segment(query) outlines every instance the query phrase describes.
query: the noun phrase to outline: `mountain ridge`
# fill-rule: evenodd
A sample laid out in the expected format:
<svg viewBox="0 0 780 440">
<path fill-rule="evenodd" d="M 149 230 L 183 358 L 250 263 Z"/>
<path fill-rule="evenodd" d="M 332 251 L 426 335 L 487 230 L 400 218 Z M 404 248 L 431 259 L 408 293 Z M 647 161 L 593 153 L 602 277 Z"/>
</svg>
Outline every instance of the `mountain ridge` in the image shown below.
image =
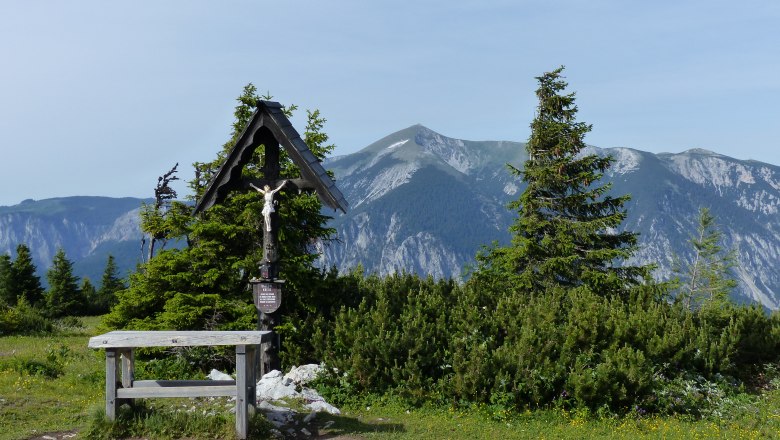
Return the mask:
<svg viewBox="0 0 780 440">
<path fill-rule="evenodd" d="M 521 180 L 510 173 L 507 164 L 520 169 L 527 158 L 523 143 L 508 141 L 472 141 L 449 138 L 418 123 L 385 136 L 355 153 L 325 159 L 324 166 L 335 173 L 337 184 L 352 207 L 346 214 L 336 213 L 329 224 L 337 230 L 336 240 L 318 245 L 320 265 L 346 271 L 361 265 L 366 271 L 385 275 L 403 270 L 440 278 L 465 279 L 464 269 L 474 264 L 475 255 L 484 245 L 509 243 L 508 229 L 517 214 L 505 208 L 525 188 Z M 685 262 L 692 255 L 687 242 L 695 229 L 698 207 L 710 207 L 724 233 L 724 247 L 736 249 L 739 265 L 735 272 L 740 284 L 734 296 L 740 302 L 756 301 L 771 309 L 780 309 L 780 233 L 780 167 L 753 160 L 738 160 L 703 149 L 692 149 L 679 153 L 652 153 L 630 148 L 601 148 L 589 145 L 582 154 L 612 155 L 615 161 L 603 178 L 612 182 L 614 195 L 631 194 L 624 228 L 639 233 L 640 249 L 628 262 L 637 264 L 658 263 L 657 278 L 669 279 L 676 256 Z M 12 253 L 19 242 L 31 246 L 39 272 L 44 273 L 59 245 L 76 264 L 77 275 L 98 278 L 108 252 L 113 253 L 125 274 L 141 261 L 141 237 L 138 214 L 144 199 L 79 196 L 23 202 L 9 207 L 0 207 L 0 252 Z"/>
<path fill-rule="evenodd" d="M 515 215 L 505 208 L 523 189 L 523 183 L 507 171 L 506 163 L 520 169 L 527 158 L 523 143 L 506 141 L 465 141 L 449 138 L 420 125 L 414 125 L 388 135 L 355 153 L 325 160 L 326 167 L 334 171 L 338 179 L 337 184 L 357 202 L 354 210 L 336 217 L 332 223 L 338 231 L 339 242 L 322 248 L 320 264 L 348 268 L 360 263 L 368 271 L 386 275 L 402 267 L 438 277 L 461 277 L 463 267 L 472 264 L 479 248 L 492 242 L 508 243 L 507 229 Z M 659 263 L 657 277 L 669 279 L 675 255 L 686 261 L 691 256 L 686 244 L 694 230 L 699 207 L 710 207 L 726 237 L 724 247 L 737 249 L 740 267 L 734 272 L 741 284 L 735 299 L 743 302 L 757 301 L 769 308 L 777 309 L 780 303 L 774 292 L 780 292 L 780 273 L 773 267 L 780 254 L 780 223 L 770 216 L 780 210 L 780 167 L 753 160 L 740 160 L 702 149 L 692 149 L 679 153 L 654 154 L 631 148 L 603 148 L 588 146 L 582 154 L 612 155 L 615 161 L 604 177 L 613 183 L 613 193 L 632 195 L 624 228 L 639 233 L 640 249 L 628 263 Z M 438 168 L 448 166 L 455 178 L 438 184 L 464 193 L 459 202 L 447 194 L 435 195 L 442 203 L 422 206 L 407 198 L 398 199 L 384 198 L 405 185 L 404 194 L 418 194 L 427 189 L 424 175 L 431 173 L 417 154 L 402 156 L 394 151 L 403 149 L 429 152 L 439 159 Z M 386 212 L 413 210 L 417 224 L 429 217 L 439 219 L 454 215 L 481 213 L 463 219 L 464 227 L 457 231 L 435 233 L 425 229 L 425 245 L 416 234 L 399 235 L 398 230 L 415 228 L 403 225 L 409 218 L 387 216 Z M 396 250 L 377 259 L 373 250 L 379 246 L 385 250 Z M 402 174 L 405 178 L 388 182 L 384 176 Z M 379 193 L 368 192 L 366 187 L 379 187 Z M 480 239 L 468 241 L 461 238 L 475 235 Z M 471 199 L 473 203 L 463 205 L 462 199 Z M 381 173 L 372 172 L 373 167 L 381 169 Z"/>
</svg>

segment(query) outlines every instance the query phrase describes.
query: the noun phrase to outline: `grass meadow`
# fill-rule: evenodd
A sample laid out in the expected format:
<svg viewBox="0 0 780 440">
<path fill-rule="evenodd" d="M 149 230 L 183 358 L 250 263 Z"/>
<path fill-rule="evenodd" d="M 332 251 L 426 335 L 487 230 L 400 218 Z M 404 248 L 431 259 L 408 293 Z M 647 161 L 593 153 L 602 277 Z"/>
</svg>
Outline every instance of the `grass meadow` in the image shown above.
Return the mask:
<svg viewBox="0 0 780 440">
<path fill-rule="evenodd" d="M 102 352 L 86 348 L 89 337 L 99 333 L 99 317 L 83 318 L 84 327 L 64 329 L 52 336 L 0 336 L 0 440 L 30 439 L 53 433 L 76 433 L 76 438 L 229 438 L 233 419 L 229 411 L 230 404 L 221 404 L 222 414 L 205 416 L 198 412 L 182 414 L 176 407 L 197 406 L 201 404 L 162 399 L 144 405 L 144 416 L 135 418 L 131 428 L 122 429 L 101 420 L 104 384 L 104 358 Z M 464 409 L 442 406 L 409 407 L 401 401 L 390 398 L 366 398 L 344 406 L 340 417 L 318 415 L 317 420 L 320 438 L 367 439 L 628 439 L 761 439 L 780 438 L 780 390 L 771 390 L 759 396 L 748 396 L 723 407 L 729 409 L 719 417 L 702 420 L 685 418 L 631 415 L 623 417 L 598 416 L 588 412 L 547 409 L 514 413 L 488 406 L 474 406 Z M 214 417 L 213 423 L 200 424 L 203 417 Z M 267 426 L 255 432 L 268 433 Z M 154 417 L 156 411 L 164 416 Z"/>
</svg>

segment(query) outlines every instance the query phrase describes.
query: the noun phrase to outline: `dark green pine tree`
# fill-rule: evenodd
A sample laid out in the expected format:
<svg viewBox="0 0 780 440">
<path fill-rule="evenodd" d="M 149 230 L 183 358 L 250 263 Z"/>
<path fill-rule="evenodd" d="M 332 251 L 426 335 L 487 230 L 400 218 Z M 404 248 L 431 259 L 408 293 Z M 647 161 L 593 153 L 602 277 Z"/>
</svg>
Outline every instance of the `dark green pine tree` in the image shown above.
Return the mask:
<svg viewBox="0 0 780 440">
<path fill-rule="evenodd" d="M 539 102 L 536 115 L 531 125 L 531 134 L 526 146 L 529 157 L 522 170 L 510 166 L 512 172 L 527 184 L 525 192 L 508 206 L 519 214 L 510 230 L 512 241 L 508 247 L 490 249 L 479 257 L 481 263 L 480 278 L 504 284 L 504 288 L 532 294 L 556 287 L 587 286 L 602 295 L 625 294 L 628 287 L 637 283 L 649 270 L 643 267 L 620 266 L 619 262 L 630 256 L 636 248 L 637 234 L 619 230 L 626 215 L 624 204 L 630 199 L 628 195 L 616 197 L 607 195 L 611 185 L 600 182 L 613 161 L 612 157 L 580 154 L 585 147 L 584 137 L 591 129 L 590 125 L 576 121 L 575 93 L 563 94 L 567 84 L 561 76 L 562 67 L 537 78 L 540 86 L 536 92 Z"/>
<path fill-rule="evenodd" d="M 126 288 L 124 281 L 118 276 L 118 269 L 114 256 L 109 254 L 101 281 L 100 289 L 98 290 L 94 306 L 95 312 L 99 314 L 107 313 L 116 302 L 116 293 Z"/>
<path fill-rule="evenodd" d="M 64 251 L 61 247 L 54 256 L 51 268 L 47 272 L 47 279 L 49 284 L 49 288 L 46 295 L 47 310 L 49 315 L 53 317 L 59 317 L 71 315 L 83 314 L 84 310 L 84 299 L 81 291 L 79 288 L 79 278 L 73 275 L 73 263 L 66 256 Z"/>
<path fill-rule="evenodd" d="M 9 287 L 11 275 L 12 261 L 10 255 L 4 254 L 0 256 L 0 305 L 4 304 L 7 305 L 12 306 L 16 304 L 16 295 L 11 291 Z"/>
<path fill-rule="evenodd" d="M 22 297 L 31 305 L 43 305 L 44 295 L 44 290 L 40 283 L 40 279 L 36 274 L 36 267 L 33 262 L 30 250 L 25 244 L 18 244 L 16 251 L 16 257 L 11 266 L 11 272 L 8 287 L 11 295 L 17 298 Z"/>
<path fill-rule="evenodd" d="M 88 277 L 84 277 L 81 281 L 79 289 L 84 300 L 83 315 L 96 315 L 104 313 L 106 311 L 102 311 L 97 289 Z"/>
</svg>

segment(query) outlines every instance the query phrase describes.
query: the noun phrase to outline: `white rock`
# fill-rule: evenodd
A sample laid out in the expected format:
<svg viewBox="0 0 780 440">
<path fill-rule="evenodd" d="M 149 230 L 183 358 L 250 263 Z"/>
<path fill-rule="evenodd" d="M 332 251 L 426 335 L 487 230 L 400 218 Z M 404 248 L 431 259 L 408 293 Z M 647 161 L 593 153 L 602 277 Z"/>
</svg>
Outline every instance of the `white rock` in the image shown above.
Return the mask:
<svg viewBox="0 0 780 440">
<path fill-rule="evenodd" d="M 215 369 L 212 369 L 208 376 L 207 377 L 212 380 L 233 380 L 233 377 L 227 374 Z"/>
<path fill-rule="evenodd" d="M 283 376 L 282 375 L 281 371 L 277 370 L 273 370 L 269 372 L 262 376 L 261 380 L 264 379 L 269 379 L 279 377 Z"/>
<path fill-rule="evenodd" d="M 257 383 L 256 394 L 258 400 L 277 400 L 287 398 L 293 398 L 300 397 L 300 395 L 296 390 L 294 384 L 289 381 L 285 381 L 281 375 L 281 373 L 275 370 L 263 376 L 263 378 Z M 289 382 L 286 386 L 284 382 Z"/>
<path fill-rule="evenodd" d="M 303 420 L 304 423 L 310 423 L 316 416 L 316 412 L 312 412 L 305 416 L 305 417 Z"/>
<path fill-rule="evenodd" d="M 289 378 L 296 384 L 302 385 L 310 382 L 315 379 L 320 372 L 324 370 L 321 365 L 313 364 L 301 365 L 303 366 L 293 367 L 285 376 L 285 378 Z"/>
<path fill-rule="evenodd" d="M 309 431 L 305 428 L 301 428 L 300 431 L 300 432 L 306 436 L 311 436 L 311 432 Z"/>
<path fill-rule="evenodd" d="M 308 402 L 319 401 L 324 401 L 324 399 L 316 390 L 308 388 L 303 388 L 300 394 L 302 398 Z"/>
<path fill-rule="evenodd" d="M 326 412 L 333 415 L 340 415 L 341 413 L 339 409 L 328 403 L 324 401 L 320 400 L 321 401 L 315 401 L 305 405 L 306 408 L 316 412 Z"/>
</svg>

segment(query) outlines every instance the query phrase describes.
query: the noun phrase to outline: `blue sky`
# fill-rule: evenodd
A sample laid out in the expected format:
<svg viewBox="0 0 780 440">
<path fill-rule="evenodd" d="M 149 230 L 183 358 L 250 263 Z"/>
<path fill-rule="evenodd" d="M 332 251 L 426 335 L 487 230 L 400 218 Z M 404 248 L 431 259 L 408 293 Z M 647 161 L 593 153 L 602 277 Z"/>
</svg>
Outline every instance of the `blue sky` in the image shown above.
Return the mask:
<svg viewBox="0 0 780 440">
<path fill-rule="evenodd" d="M 78 195 L 151 197 L 157 177 L 179 161 L 182 180 L 191 178 L 191 162 L 211 160 L 228 136 L 235 99 L 249 81 L 282 103 L 320 109 L 328 121 L 326 128 L 340 155 L 353 152 L 390 133 L 418 122 L 449 137 L 473 140 L 527 140 L 535 106 L 535 76 L 564 64 L 571 91 L 577 91 L 580 120 L 594 125 L 585 141 L 601 147 L 629 147 L 651 152 L 677 152 L 700 147 L 741 159 L 753 159 L 780 165 L 779 105 L 780 97 L 780 1 L 660 1 L 604 0 L 484 1 L 262 1 L 136 0 L 131 2 L 6 0 L 0 3 L 0 143 L 2 150 L 0 206 L 31 199 Z M 303 118 L 292 120 L 302 132 Z"/>
</svg>

